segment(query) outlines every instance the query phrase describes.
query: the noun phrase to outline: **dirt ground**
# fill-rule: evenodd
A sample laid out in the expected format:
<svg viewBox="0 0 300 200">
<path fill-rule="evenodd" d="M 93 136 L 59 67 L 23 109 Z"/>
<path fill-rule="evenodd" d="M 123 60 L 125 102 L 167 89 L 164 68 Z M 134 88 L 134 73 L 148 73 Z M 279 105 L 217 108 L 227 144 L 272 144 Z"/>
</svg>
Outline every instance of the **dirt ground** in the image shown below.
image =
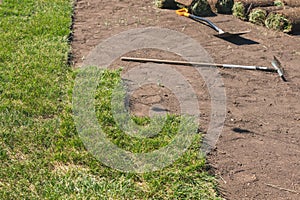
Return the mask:
<svg viewBox="0 0 300 200">
<path fill-rule="evenodd" d="M 206 26 L 186 18 L 177 16 L 173 10 L 160 10 L 155 7 L 152 0 L 137 1 L 129 0 L 77 0 L 74 23 L 74 36 L 72 45 L 74 58 L 73 63 L 75 67 L 79 67 L 90 51 L 103 40 L 121 32 L 135 28 L 150 27 L 163 27 L 187 34 L 204 47 L 216 63 L 227 63 L 269 66 L 273 56 L 277 56 L 281 61 L 285 69 L 288 82 L 282 82 L 276 74 L 257 71 L 249 71 L 233 69 L 221 69 L 220 73 L 225 84 L 227 100 L 227 114 L 223 132 L 217 144 L 217 148 L 209 155 L 209 161 L 219 179 L 220 189 L 224 199 L 300 199 L 300 95 L 300 37 L 287 35 L 282 33 L 271 31 L 265 28 L 241 21 L 229 15 L 220 15 L 208 18 L 227 31 L 251 30 L 251 32 L 239 39 L 229 41 L 214 37 L 215 31 Z M 178 103 L 172 92 L 153 85 L 147 85 L 135 92 L 130 98 L 131 112 L 140 115 L 147 115 L 151 105 L 159 103 L 165 107 L 168 112 L 178 112 Z M 176 67 L 188 80 L 197 93 L 201 110 L 201 128 L 205 133 L 210 117 L 210 97 L 201 78 L 196 76 L 192 67 Z M 165 52 L 160 52 L 153 50 L 146 50 L 138 52 L 131 52 L 127 55 L 165 59 L 177 59 L 176 55 Z M 132 63 L 117 61 L 112 65 L 125 67 L 125 71 L 137 65 Z"/>
</svg>

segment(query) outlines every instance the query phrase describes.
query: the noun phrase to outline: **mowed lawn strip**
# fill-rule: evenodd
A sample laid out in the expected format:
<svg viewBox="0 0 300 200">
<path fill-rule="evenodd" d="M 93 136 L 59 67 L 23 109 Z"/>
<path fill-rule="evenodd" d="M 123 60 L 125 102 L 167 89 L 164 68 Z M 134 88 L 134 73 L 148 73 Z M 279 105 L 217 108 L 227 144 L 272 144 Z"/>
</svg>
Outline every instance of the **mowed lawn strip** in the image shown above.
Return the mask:
<svg viewBox="0 0 300 200">
<path fill-rule="evenodd" d="M 73 11 L 73 0 L 24 0 L 20 1 L 6 0 L 0 6 L 0 152 L 0 199 L 218 199 L 215 180 L 206 170 L 207 166 L 204 158 L 199 157 L 201 135 L 195 135 L 195 141 L 183 156 L 172 165 L 159 171 L 140 174 L 119 172 L 104 165 L 87 152 L 76 131 L 72 115 L 72 93 L 74 81 L 77 73 L 68 63 L 70 48 L 71 18 Z M 146 152 L 158 149 L 168 144 L 176 134 L 180 120 L 178 116 L 168 116 L 167 122 L 157 137 L 140 141 L 125 134 L 118 128 L 113 119 L 110 108 L 111 93 L 120 80 L 120 70 L 104 72 L 95 95 L 97 115 L 99 122 L 104 128 L 112 142 L 122 148 L 135 152 Z M 143 125 L 148 123 L 150 119 L 133 117 L 136 122 Z"/>
</svg>

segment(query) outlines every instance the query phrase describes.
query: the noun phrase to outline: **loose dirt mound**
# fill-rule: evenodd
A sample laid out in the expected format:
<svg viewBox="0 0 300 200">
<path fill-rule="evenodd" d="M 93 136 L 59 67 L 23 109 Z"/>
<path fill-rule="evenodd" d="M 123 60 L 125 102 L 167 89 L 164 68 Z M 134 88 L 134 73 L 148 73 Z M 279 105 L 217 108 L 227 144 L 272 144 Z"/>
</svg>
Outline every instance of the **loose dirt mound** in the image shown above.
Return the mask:
<svg viewBox="0 0 300 200">
<path fill-rule="evenodd" d="M 213 36 L 215 31 L 204 25 L 183 17 L 176 16 L 175 12 L 171 10 L 160 10 L 154 7 L 152 0 L 139 1 L 123 0 L 100 1 L 96 0 L 78 0 L 76 7 L 73 48 L 74 66 L 79 67 L 83 60 L 92 49 L 104 39 L 126 30 L 150 26 L 163 27 L 182 32 L 198 41 L 210 54 L 216 63 L 251 64 L 269 66 L 273 56 L 277 56 L 282 62 L 285 68 L 289 82 L 285 83 L 280 80 L 276 74 L 254 71 L 224 69 L 220 70 L 225 86 L 227 94 L 227 115 L 224 129 L 218 143 L 217 148 L 209 157 L 210 163 L 215 167 L 225 199 L 299 199 L 300 183 L 300 103 L 300 51 L 299 38 L 268 30 L 249 23 L 243 22 L 230 16 L 221 15 L 209 18 L 222 28 L 232 32 L 251 29 L 250 33 L 239 39 L 229 41 L 223 40 Z M 172 112 L 178 112 L 177 101 L 173 100 L 172 91 L 162 90 L 153 86 L 145 86 L 144 90 L 138 90 L 131 98 L 132 111 L 139 115 L 148 114 L 152 104 L 169 105 L 168 109 Z M 200 120 L 204 131 L 206 130 L 210 114 L 210 98 L 202 78 L 195 75 L 192 67 L 176 67 L 186 78 L 194 88 L 198 96 L 202 115 Z M 139 56 L 146 56 L 151 58 L 175 59 L 174 55 L 164 52 L 154 52 L 150 50 L 142 52 Z M 127 70 L 137 64 L 116 61 L 113 66 L 122 66 Z M 185 41 L 173 41 L 181 44 Z"/>
</svg>

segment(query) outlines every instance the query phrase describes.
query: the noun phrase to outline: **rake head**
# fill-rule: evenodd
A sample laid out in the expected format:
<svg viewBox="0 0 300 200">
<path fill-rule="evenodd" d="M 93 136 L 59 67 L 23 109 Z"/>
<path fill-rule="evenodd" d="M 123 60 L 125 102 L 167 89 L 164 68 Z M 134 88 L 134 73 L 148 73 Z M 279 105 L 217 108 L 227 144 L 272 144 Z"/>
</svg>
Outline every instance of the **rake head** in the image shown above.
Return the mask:
<svg viewBox="0 0 300 200">
<path fill-rule="evenodd" d="M 278 74 L 284 82 L 287 82 L 286 78 L 285 78 L 283 69 L 281 64 L 279 60 L 274 56 L 274 58 L 272 62 L 273 67 L 274 67 Z"/>
</svg>

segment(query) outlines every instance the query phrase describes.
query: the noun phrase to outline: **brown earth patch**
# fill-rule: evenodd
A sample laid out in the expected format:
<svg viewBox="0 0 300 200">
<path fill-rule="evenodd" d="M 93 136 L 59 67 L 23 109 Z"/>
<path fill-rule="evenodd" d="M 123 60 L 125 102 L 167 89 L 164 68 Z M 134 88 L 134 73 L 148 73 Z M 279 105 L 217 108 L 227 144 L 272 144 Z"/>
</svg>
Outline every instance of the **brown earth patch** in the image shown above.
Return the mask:
<svg viewBox="0 0 300 200">
<path fill-rule="evenodd" d="M 276 74 L 254 71 L 227 69 L 219 70 L 225 84 L 227 99 L 227 116 L 222 134 L 218 142 L 216 150 L 210 154 L 209 161 L 215 169 L 225 199 L 299 199 L 300 183 L 300 96 L 300 41 L 298 37 L 271 31 L 237 19 L 227 15 L 220 15 L 208 18 L 224 29 L 233 32 L 244 30 L 251 30 L 251 32 L 238 40 L 225 41 L 214 36 L 215 31 L 206 26 L 186 18 L 177 16 L 173 10 L 162 10 L 155 8 L 152 0 L 139 1 L 123 0 L 100 1 L 96 0 L 78 0 L 76 4 L 74 31 L 74 39 L 72 44 L 74 60 L 74 66 L 79 67 L 90 51 L 98 44 L 105 39 L 126 30 L 151 26 L 168 28 L 186 34 L 194 39 L 208 51 L 216 63 L 226 63 L 269 66 L 273 56 L 277 56 L 282 62 L 285 68 L 289 82 L 285 83 L 280 80 Z M 148 85 L 136 91 L 131 97 L 132 102 L 131 111 L 139 115 L 147 115 L 153 104 L 164 104 L 164 108 L 172 112 L 178 112 L 176 99 L 172 96 L 172 92 L 160 87 Z M 201 128 L 205 131 L 210 118 L 210 97 L 206 89 L 203 79 L 195 74 L 193 67 L 183 67 L 177 66 L 176 69 L 182 73 L 195 90 L 198 97 L 201 111 Z M 145 51 L 137 56 L 143 56 L 168 59 L 176 59 L 168 52 Z M 117 61 L 116 60 L 115 64 L 122 66 L 125 71 L 139 64 Z M 173 41 L 181 44 L 185 41 Z M 130 52 L 136 56 L 136 52 Z"/>
</svg>

